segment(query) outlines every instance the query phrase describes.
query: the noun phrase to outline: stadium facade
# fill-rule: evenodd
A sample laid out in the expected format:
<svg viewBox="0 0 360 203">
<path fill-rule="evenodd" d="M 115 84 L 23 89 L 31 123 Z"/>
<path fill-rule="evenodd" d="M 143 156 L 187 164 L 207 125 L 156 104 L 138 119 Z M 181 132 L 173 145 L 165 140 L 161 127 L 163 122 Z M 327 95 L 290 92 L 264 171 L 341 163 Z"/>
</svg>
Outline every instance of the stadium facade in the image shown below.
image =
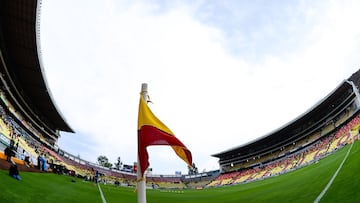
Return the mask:
<svg viewBox="0 0 360 203">
<path fill-rule="evenodd" d="M 0 70 L 1 106 L 11 105 L 11 108 L 7 111 L 12 114 L 19 124 L 31 134 L 35 134 L 34 138 L 51 148 L 55 146 L 60 135 L 58 131 L 74 132 L 68 124 L 56 106 L 46 82 L 42 63 L 40 45 L 40 17 L 41 1 L 31 0 L 13 0 L 9 1 L 4 0 L 0 2 Z M 9 104 L 5 104 L 5 100 L 9 102 Z"/>
</svg>

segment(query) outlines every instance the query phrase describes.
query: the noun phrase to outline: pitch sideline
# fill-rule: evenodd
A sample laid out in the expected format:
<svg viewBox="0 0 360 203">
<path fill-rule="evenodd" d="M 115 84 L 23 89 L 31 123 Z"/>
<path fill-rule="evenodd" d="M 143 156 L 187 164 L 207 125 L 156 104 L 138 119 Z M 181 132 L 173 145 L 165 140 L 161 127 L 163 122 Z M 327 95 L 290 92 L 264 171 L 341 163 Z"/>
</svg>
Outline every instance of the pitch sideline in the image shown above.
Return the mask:
<svg viewBox="0 0 360 203">
<path fill-rule="evenodd" d="M 100 186 L 98 182 L 97 185 L 101 196 L 102 202 L 103 203 L 107 203 L 102 191 Z"/>
</svg>

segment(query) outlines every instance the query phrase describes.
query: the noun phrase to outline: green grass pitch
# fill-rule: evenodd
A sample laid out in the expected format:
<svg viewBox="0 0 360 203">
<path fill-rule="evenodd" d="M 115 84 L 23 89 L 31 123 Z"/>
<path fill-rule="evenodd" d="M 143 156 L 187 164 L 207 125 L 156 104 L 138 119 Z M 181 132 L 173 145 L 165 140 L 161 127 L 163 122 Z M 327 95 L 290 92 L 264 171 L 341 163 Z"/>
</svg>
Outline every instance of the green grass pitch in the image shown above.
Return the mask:
<svg viewBox="0 0 360 203">
<path fill-rule="evenodd" d="M 349 149 L 350 144 L 339 151 L 316 163 L 298 170 L 276 177 L 250 183 L 233 186 L 229 186 L 199 190 L 180 190 L 176 191 L 158 190 L 147 190 L 147 203 L 217 203 L 244 202 L 248 203 L 253 202 L 313 202 L 325 187 L 339 166 Z M 67 176 L 61 175 L 38 173 L 27 173 L 23 172 L 20 174 L 23 180 L 18 181 L 8 176 L 8 172 L 0 170 L 0 202 L 97 202 L 101 203 L 102 201 L 97 185 L 78 179 Z M 320 202 L 360 202 L 360 178 L 358 174 L 360 171 L 360 141 L 354 142 L 354 144 L 349 156 L 331 187 L 323 197 Z M 113 185 L 100 185 L 107 203 L 118 202 L 122 202 L 126 203 L 137 202 L 137 198 L 134 188 L 116 187 Z M 70 181 L 74 179 L 75 182 Z"/>
</svg>

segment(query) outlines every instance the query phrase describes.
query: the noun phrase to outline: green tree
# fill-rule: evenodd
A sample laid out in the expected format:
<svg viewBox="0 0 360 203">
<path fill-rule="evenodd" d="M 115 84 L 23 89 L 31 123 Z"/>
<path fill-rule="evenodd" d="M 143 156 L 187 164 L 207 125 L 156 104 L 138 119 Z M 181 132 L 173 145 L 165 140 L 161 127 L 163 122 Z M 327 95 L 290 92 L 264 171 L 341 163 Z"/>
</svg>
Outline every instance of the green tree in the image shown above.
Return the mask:
<svg viewBox="0 0 360 203">
<path fill-rule="evenodd" d="M 113 164 L 108 162 L 104 164 L 104 167 L 111 168 Z"/>
<path fill-rule="evenodd" d="M 118 156 L 117 161 L 118 162 L 114 163 L 115 168 L 118 170 L 120 170 L 120 169 L 122 166 L 121 158 L 119 157 Z"/>
<path fill-rule="evenodd" d="M 102 166 L 107 167 L 105 165 L 109 162 L 108 158 L 105 156 L 101 155 L 96 159 L 98 160 L 98 164 Z"/>
</svg>

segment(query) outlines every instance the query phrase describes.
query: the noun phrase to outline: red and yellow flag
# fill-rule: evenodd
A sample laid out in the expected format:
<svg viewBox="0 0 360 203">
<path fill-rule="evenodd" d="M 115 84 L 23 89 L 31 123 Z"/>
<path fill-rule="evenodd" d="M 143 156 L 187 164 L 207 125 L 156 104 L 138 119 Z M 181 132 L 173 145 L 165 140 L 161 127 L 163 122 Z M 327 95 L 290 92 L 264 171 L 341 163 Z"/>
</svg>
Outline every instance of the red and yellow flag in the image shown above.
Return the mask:
<svg viewBox="0 0 360 203">
<path fill-rule="evenodd" d="M 138 151 L 139 163 L 141 171 L 142 177 L 143 177 L 145 170 L 149 167 L 148 157 L 148 153 L 146 148 L 151 145 L 170 145 L 178 156 L 186 162 L 190 167 L 192 164 L 192 157 L 191 153 L 182 142 L 175 137 L 172 131 L 159 120 L 152 112 L 145 101 L 141 95 L 140 100 L 138 116 Z"/>
</svg>

